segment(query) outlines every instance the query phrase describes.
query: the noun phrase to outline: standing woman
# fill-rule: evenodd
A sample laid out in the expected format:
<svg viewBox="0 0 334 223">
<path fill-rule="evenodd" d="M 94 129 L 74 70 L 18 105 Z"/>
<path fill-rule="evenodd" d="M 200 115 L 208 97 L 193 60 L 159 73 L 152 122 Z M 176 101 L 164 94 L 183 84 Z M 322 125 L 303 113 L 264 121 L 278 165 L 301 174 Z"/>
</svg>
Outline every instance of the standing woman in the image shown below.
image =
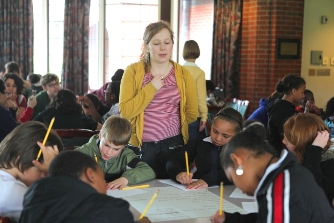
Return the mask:
<svg viewBox="0 0 334 223">
<path fill-rule="evenodd" d="M 278 99 L 271 103 L 267 106 L 268 118 L 268 124 L 267 128 L 268 134 L 268 141 L 279 153 L 283 148 L 282 140 L 283 138 L 283 126 L 286 120 L 292 116 L 296 114 L 296 106 L 299 106 L 301 101 L 304 97 L 304 93 L 306 86 L 305 80 L 301 77 L 290 74 L 284 77 L 276 86 L 276 91 L 280 93 L 284 93 L 282 99 Z"/>
<path fill-rule="evenodd" d="M 129 143 L 135 151 L 141 155 L 141 159 L 146 162 L 153 168 L 156 173 L 158 178 L 168 178 L 167 172 L 165 166 L 166 162 L 174 153 L 174 149 L 180 147 L 188 141 L 188 125 L 196 120 L 198 109 L 198 103 L 195 85 L 193 79 L 187 70 L 175 62 L 171 60 L 174 40 L 174 35 L 168 23 L 161 21 L 149 24 L 146 28 L 143 37 L 142 53 L 139 62 L 129 65 L 125 71 L 121 83 L 119 106 L 121 116 L 129 120 L 132 125 L 132 134 Z"/>
<path fill-rule="evenodd" d="M 6 73 L 3 79 L 5 83 L 6 87 L 6 92 L 8 95 L 8 99 L 12 100 L 15 103 L 11 103 L 14 105 L 9 108 L 16 110 L 16 121 L 20 120 L 21 117 L 26 108 L 26 99 L 24 95 L 22 94 L 24 90 L 24 83 L 23 79 L 16 74 L 12 73 Z"/>
<path fill-rule="evenodd" d="M 200 132 L 204 129 L 207 118 L 208 109 L 206 101 L 206 94 L 207 96 L 205 73 L 200 67 L 195 64 L 196 59 L 200 56 L 200 50 L 198 45 L 196 41 L 192 40 L 189 40 L 185 42 L 183 50 L 183 57 L 186 62 L 183 66 L 189 71 L 194 80 L 196 86 L 197 92 L 198 106 L 199 104 L 198 111 L 197 120 L 189 125 L 189 141 L 196 139 Z"/>
</svg>

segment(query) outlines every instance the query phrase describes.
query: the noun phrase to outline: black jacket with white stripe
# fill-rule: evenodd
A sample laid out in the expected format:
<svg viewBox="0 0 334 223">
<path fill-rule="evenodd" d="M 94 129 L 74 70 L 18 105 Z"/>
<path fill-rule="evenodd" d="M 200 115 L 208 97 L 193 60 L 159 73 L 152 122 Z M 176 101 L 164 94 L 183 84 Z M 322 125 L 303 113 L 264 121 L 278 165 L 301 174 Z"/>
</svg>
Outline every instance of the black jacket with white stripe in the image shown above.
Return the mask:
<svg viewBox="0 0 334 223">
<path fill-rule="evenodd" d="M 316 182 L 313 175 L 305 168 L 302 165 L 298 164 L 294 155 L 286 150 L 283 150 L 279 160 L 268 167 L 255 192 L 255 198 L 258 204 L 259 210 L 257 214 L 242 215 L 238 213 L 225 213 L 226 218 L 225 223 L 236 222 L 245 222 L 250 223 L 252 222 L 271 223 L 334 223 L 334 210 L 329 204 L 322 188 L 319 187 Z"/>
</svg>

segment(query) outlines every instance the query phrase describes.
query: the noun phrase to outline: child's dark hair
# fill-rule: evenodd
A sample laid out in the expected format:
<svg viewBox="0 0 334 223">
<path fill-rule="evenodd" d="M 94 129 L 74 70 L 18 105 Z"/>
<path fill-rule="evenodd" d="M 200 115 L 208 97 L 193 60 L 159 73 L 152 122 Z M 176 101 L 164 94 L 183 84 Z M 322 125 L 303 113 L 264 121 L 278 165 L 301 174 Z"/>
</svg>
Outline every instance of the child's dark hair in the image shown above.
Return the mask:
<svg viewBox="0 0 334 223">
<path fill-rule="evenodd" d="M 35 84 L 40 82 L 41 76 L 42 75 L 32 73 L 27 76 L 27 80 L 32 84 Z"/>
<path fill-rule="evenodd" d="M 101 103 L 99 99 L 96 95 L 92 94 L 87 94 L 87 96 L 91 101 L 96 109 L 101 106 Z M 85 109 L 86 108 L 90 108 L 88 106 L 84 104 Z"/>
<path fill-rule="evenodd" d="M 328 101 L 326 105 L 326 108 L 325 113 L 323 118 L 325 119 L 331 116 L 334 116 L 334 97 L 333 97 L 329 100 Z"/>
<path fill-rule="evenodd" d="M 23 172 L 33 166 L 32 160 L 35 160 L 40 149 L 36 141 L 43 142 L 45 136 L 47 131 L 47 127 L 43 124 L 39 122 L 35 121 L 30 121 L 20 125 L 10 132 L 2 141 L 0 145 L 0 168 L 9 169 L 13 168 L 17 168 L 22 172 Z M 63 147 L 61 140 L 56 134 L 51 131 L 48 137 L 46 142 L 46 146 L 50 146 L 57 145 L 59 151 L 62 151 Z M 44 160 L 41 156 L 40 161 Z"/>
<path fill-rule="evenodd" d="M 209 89 L 211 92 L 215 90 L 215 86 L 213 82 L 210 80 L 206 80 L 206 88 L 207 92 Z"/>
<path fill-rule="evenodd" d="M 114 81 L 110 83 L 111 87 L 111 94 L 114 94 L 115 95 L 114 102 L 114 103 L 118 103 L 119 102 L 120 86 L 121 82 L 119 81 Z"/>
<path fill-rule="evenodd" d="M 95 171 L 97 171 L 98 166 L 94 159 L 91 157 L 81 152 L 77 151 L 63 151 L 63 152 L 56 156 L 50 165 L 49 170 L 49 176 L 65 176 L 72 177 L 78 179 L 80 179 L 81 175 L 85 172 L 87 168 L 91 168 Z"/>
<path fill-rule="evenodd" d="M 7 79 L 13 79 L 17 89 L 17 94 L 22 94 L 24 89 L 24 83 L 23 79 L 19 76 L 17 75 L 19 74 L 12 73 L 8 73 L 6 74 L 5 74 L 3 78 L 3 79 L 5 83 Z"/>
<path fill-rule="evenodd" d="M 5 64 L 5 72 L 8 73 L 14 73 L 20 76 L 20 66 L 14 61 L 12 61 Z"/>
<path fill-rule="evenodd" d="M 297 89 L 306 84 L 305 80 L 302 77 L 291 74 L 287 74 L 282 80 L 280 80 L 276 86 L 276 90 L 281 93 L 287 94 L 291 93 L 292 89 Z"/>
<path fill-rule="evenodd" d="M 101 136 L 108 140 L 110 142 L 117 146 L 122 145 L 126 145 L 129 141 L 131 136 L 132 128 L 131 124 L 127 119 L 117 116 L 110 116 L 104 123 L 100 131 Z"/>
<path fill-rule="evenodd" d="M 240 132 L 242 130 L 242 126 L 243 120 L 242 115 L 236 110 L 232 108 L 228 107 L 222 109 L 215 115 L 214 120 L 219 119 L 225 120 L 232 123 L 235 123 L 236 128 L 235 129 L 236 132 Z"/>
<path fill-rule="evenodd" d="M 256 134 L 262 138 L 262 139 L 266 140 L 267 138 L 267 132 L 265 126 L 260 122 L 256 120 L 248 120 L 244 123 L 243 127 L 243 131 L 247 131 L 252 132 Z"/>
<path fill-rule="evenodd" d="M 279 98 L 282 98 L 283 97 L 283 93 L 277 92 L 279 91 L 275 91 L 268 97 L 269 103 L 274 101 Z"/>
<path fill-rule="evenodd" d="M 82 111 L 82 109 L 80 105 L 77 101 L 75 94 L 71 91 L 67 89 L 62 89 L 55 95 L 51 104 L 51 107 L 55 107 L 55 108 L 63 113 L 67 114 L 76 113 L 81 113 Z"/>
<path fill-rule="evenodd" d="M 262 155 L 265 153 L 269 153 L 275 156 L 277 152 L 273 149 L 273 147 L 260 136 L 257 134 L 249 131 L 246 131 L 235 134 L 227 144 L 221 154 L 220 157 L 222 168 L 226 170 L 229 167 L 233 166 L 233 162 L 230 157 L 230 155 L 240 148 L 248 150 L 254 153 L 254 156 L 257 157 Z"/>
<path fill-rule="evenodd" d="M 5 91 L 6 87 L 3 80 L 1 78 L 0 81 L 0 93 L 5 94 Z"/>
<path fill-rule="evenodd" d="M 111 78 L 111 80 L 112 82 L 117 81 L 121 81 L 122 79 L 123 73 L 124 75 L 124 70 L 122 69 L 118 69 Z"/>
</svg>

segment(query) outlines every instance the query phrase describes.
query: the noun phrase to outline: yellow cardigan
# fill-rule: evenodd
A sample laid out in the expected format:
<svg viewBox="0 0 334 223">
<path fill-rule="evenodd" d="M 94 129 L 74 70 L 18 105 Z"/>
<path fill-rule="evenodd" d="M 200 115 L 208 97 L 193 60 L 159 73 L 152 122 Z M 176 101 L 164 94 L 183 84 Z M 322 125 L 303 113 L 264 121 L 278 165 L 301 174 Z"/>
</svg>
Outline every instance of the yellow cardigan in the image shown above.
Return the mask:
<svg viewBox="0 0 334 223">
<path fill-rule="evenodd" d="M 200 117 L 202 122 L 206 122 L 207 118 L 208 109 L 206 101 L 207 92 L 206 89 L 206 83 L 205 74 L 203 70 L 194 63 L 190 62 L 186 62 L 183 66 L 184 67 L 189 71 L 194 80 L 197 92 L 198 104 L 199 105 L 198 110 L 198 117 Z"/>
<path fill-rule="evenodd" d="M 134 146 L 140 147 L 142 144 L 142 139 L 144 123 L 144 111 L 153 98 L 157 91 L 155 87 L 150 83 L 142 87 L 143 80 L 145 73 L 143 62 L 138 62 L 130 65 L 126 68 L 121 83 L 119 105 L 120 115 L 130 121 L 132 126 L 132 134 L 129 143 Z M 169 61 L 173 63 L 177 86 L 180 93 L 180 108 L 181 130 L 185 145 L 188 140 L 188 125 L 196 120 L 198 111 L 198 103 L 196 89 L 194 81 L 189 72 L 183 67 L 173 61 Z"/>
</svg>

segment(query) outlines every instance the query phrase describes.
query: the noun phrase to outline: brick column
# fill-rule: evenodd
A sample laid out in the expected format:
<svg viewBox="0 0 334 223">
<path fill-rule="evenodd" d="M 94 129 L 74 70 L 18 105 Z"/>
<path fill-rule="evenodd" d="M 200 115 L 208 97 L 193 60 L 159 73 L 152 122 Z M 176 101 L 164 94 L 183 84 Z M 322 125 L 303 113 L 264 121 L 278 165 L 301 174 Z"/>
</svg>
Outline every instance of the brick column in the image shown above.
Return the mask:
<svg viewBox="0 0 334 223">
<path fill-rule="evenodd" d="M 268 97 L 274 91 L 277 81 L 288 73 L 292 73 L 297 75 L 301 75 L 301 58 L 296 60 L 276 59 L 276 38 L 299 39 L 302 41 L 303 25 L 304 0 L 244 0 L 243 3 L 241 39 L 241 48 L 239 88 L 239 98 L 245 100 L 249 100 L 250 103 L 246 118 L 258 107 L 259 99 Z"/>
</svg>

